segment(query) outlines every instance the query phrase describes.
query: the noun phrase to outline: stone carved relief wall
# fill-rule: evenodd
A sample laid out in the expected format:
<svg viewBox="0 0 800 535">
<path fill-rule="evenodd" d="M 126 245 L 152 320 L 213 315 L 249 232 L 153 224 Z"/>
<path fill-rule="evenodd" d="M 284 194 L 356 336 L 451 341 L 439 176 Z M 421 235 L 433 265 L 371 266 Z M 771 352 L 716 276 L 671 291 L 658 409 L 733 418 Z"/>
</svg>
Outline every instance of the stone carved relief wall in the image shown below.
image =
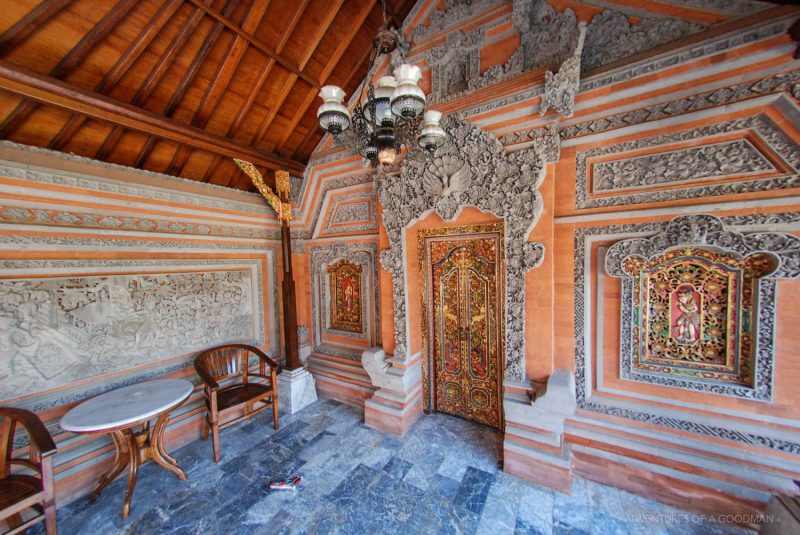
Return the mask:
<svg viewBox="0 0 800 535">
<path fill-rule="evenodd" d="M 606 254 L 606 268 L 609 274 L 623 279 L 620 353 L 622 377 L 626 379 L 765 401 L 772 399 L 773 343 L 775 278 L 797 278 L 800 274 L 800 239 L 790 234 L 765 232 L 740 234 L 726 228 L 718 218 L 708 215 L 680 216 L 670 222 L 662 232 L 650 238 L 624 240 L 613 245 Z"/>
<path fill-rule="evenodd" d="M 579 152 L 576 157 L 576 208 L 591 208 L 604 206 L 650 202 L 797 187 L 800 183 L 800 147 L 790 138 L 765 114 L 748 117 L 680 132 L 656 136 Z M 757 178 L 750 176 L 761 172 L 776 171 L 775 166 L 752 144 L 745 139 L 750 131 L 754 133 L 788 166 L 777 177 Z M 592 159 L 665 145 L 668 150 L 643 156 L 592 163 Z M 662 185 L 666 183 L 677 184 L 686 182 L 686 187 L 639 192 L 642 186 Z M 698 146 L 668 151 L 669 145 L 692 139 Z M 719 142 L 714 136 L 740 132 L 743 139 Z M 738 179 L 694 186 L 696 180 L 723 177 Z M 615 192 L 613 196 L 592 197 L 589 192 Z M 710 138 L 703 145 L 703 138 Z"/>
<path fill-rule="evenodd" d="M 373 243 L 350 243 L 340 242 L 330 246 L 312 246 L 309 251 L 311 266 L 311 280 L 313 335 L 313 345 L 314 351 L 356 360 L 360 360 L 361 350 L 349 351 L 324 343 L 323 334 L 366 340 L 372 345 L 380 345 L 380 314 L 377 266 L 377 246 Z M 332 320 L 332 293 L 328 267 L 344 259 L 350 264 L 361 268 L 360 286 L 361 330 L 349 330 L 338 328 Z"/>
<path fill-rule="evenodd" d="M 249 269 L 206 272 L 59 277 L 0 280 L 0 350 L 4 356 L 0 364 L 0 399 L 7 399 L 68 384 L 77 380 L 121 370 L 230 341 L 264 340 L 262 314 L 255 315 L 254 292 Z"/>
<path fill-rule="evenodd" d="M 520 45 L 505 64 L 494 65 L 483 72 L 466 70 L 467 78 L 466 83 L 435 85 L 430 96 L 435 101 L 457 98 L 467 92 L 479 89 L 541 67 L 556 73 L 573 53 L 579 40 L 578 18 L 571 7 L 559 12 L 545 0 L 514 0 L 511 21 L 520 38 Z M 586 28 L 586 37 L 580 62 L 580 71 L 584 72 L 704 30 L 706 26 L 679 19 L 642 17 L 633 25 L 624 13 L 606 10 L 592 18 Z M 439 21 L 426 28 L 417 25 L 412 36 L 414 41 L 443 30 L 479 12 L 485 5 L 474 2 L 460 6 L 449 5 L 445 11 L 435 11 L 431 18 Z M 447 79 L 447 71 L 454 66 L 448 62 L 448 42 L 420 53 L 420 59 L 426 60 L 432 71 L 432 80 Z M 461 38 L 467 43 L 466 50 L 475 47 L 479 50 L 485 39 L 485 30 L 479 27 Z"/>
<path fill-rule="evenodd" d="M 319 234 L 332 234 L 346 232 L 369 232 L 377 230 L 377 223 L 375 205 L 375 193 L 370 191 L 330 196 L 332 205 L 326 215 Z"/>
<path fill-rule="evenodd" d="M 575 292 L 574 318 L 575 356 L 575 395 L 579 407 L 587 410 L 666 427 L 672 429 L 759 446 L 800 455 L 800 443 L 781 437 L 727 428 L 722 422 L 714 423 L 694 421 L 677 416 L 666 415 L 645 407 L 637 408 L 615 402 L 614 398 L 603 398 L 592 391 L 592 360 L 594 353 L 593 343 L 586 338 L 587 327 L 592 320 L 589 314 L 591 310 L 589 281 L 593 275 L 587 269 L 591 245 L 588 240 L 595 237 L 629 234 L 641 235 L 641 240 L 626 240 L 635 243 L 646 242 L 665 231 L 670 222 L 639 223 L 638 224 L 606 225 L 578 228 L 574 232 L 574 270 Z M 800 275 L 798 239 L 790 235 L 778 233 L 752 233 L 743 235 L 736 232 L 736 227 L 743 226 L 769 227 L 783 225 L 797 226 L 800 222 L 800 213 L 773 213 L 728 216 L 717 218 L 710 216 L 698 216 L 710 222 L 715 219 L 723 225 L 722 237 L 728 236 L 720 242 L 728 249 L 737 250 L 743 246 L 752 245 L 762 240 L 762 236 L 768 235 L 777 236 L 776 240 L 764 237 L 763 245 L 755 248 L 770 251 L 788 260 L 772 276 L 777 277 L 794 278 Z M 701 225 L 682 225 L 675 242 L 689 242 L 700 240 L 701 232 L 708 229 L 708 223 Z M 765 317 L 774 317 L 775 298 L 774 294 L 761 294 L 759 305 L 762 309 Z M 761 280 L 761 291 L 771 286 L 775 281 Z M 719 388 L 714 385 L 706 385 L 707 392 Z M 660 248 L 663 240 L 656 240 L 652 243 Z M 744 237 L 746 241 L 740 241 L 738 237 Z M 764 325 L 765 329 L 775 327 Z"/>
<path fill-rule="evenodd" d="M 408 359 L 405 289 L 406 275 L 403 253 L 406 228 L 431 213 L 436 213 L 446 220 L 453 220 L 464 206 L 473 206 L 505 220 L 506 270 L 506 380 L 517 381 L 524 380 L 524 301 L 525 291 L 524 274 L 541 263 L 545 251 L 541 243 L 527 242 L 527 237 L 541 214 L 543 201 L 537 191 L 544 177 L 544 157 L 533 150 L 522 150 L 507 155 L 495 137 L 458 117 L 448 115 L 441 122 L 448 135 L 448 142 L 428 158 L 416 148 L 403 164 L 399 176 L 388 176 L 382 167 L 375 172 L 379 198 L 383 209 L 382 216 L 390 247 L 381 252 L 381 265 L 393 276 L 395 358 Z"/>
</svg>

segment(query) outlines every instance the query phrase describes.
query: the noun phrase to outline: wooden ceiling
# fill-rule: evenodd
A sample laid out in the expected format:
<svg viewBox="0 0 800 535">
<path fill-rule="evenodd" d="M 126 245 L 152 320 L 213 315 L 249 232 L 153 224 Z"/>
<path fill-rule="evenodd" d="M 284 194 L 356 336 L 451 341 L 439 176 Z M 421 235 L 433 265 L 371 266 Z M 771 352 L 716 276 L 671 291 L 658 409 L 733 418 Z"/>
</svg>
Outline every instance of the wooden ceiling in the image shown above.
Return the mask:
<svg viewBox="0 0 800 535">
<path fill-rule="evenodd" d="M 371 42 L 382 21 L 380 2 L 371 0 L 13 0 L 0 9 L 0 138 L 119 164 L 254 192 L 249 179 L 230 161 L 233 156 L 253 161 L 262 170 L 283 168 L 299 175 L 323 133 L 317 124 L 318 88 L 326 84 L 342 85 L 349 96 L 367 73 Z M 415 0 L 386 0 L 387 9 L 396 27 L 411 9 Z"/>
</svg>

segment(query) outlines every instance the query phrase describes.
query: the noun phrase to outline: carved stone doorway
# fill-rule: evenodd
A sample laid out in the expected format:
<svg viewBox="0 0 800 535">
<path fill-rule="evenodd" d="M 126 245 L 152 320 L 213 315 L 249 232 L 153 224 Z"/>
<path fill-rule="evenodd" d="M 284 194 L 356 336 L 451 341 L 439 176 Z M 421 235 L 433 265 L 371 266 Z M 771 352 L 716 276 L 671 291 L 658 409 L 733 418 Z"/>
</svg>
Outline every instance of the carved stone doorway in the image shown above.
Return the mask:
<svg viewBox="0 0 800 535">
<path fill-rule="evenodd" d="M 505 359 L 504 309 L 505 281 L 503 223 L 419 231 L 420 279 L 426 283 L 422 289 L 423 312 L 422 317 L 423 345 L 427 350 L 422 365 L 425 413 L 442 412 L 503 429 L 502 394 L 503 363 Z"/>
</svg>

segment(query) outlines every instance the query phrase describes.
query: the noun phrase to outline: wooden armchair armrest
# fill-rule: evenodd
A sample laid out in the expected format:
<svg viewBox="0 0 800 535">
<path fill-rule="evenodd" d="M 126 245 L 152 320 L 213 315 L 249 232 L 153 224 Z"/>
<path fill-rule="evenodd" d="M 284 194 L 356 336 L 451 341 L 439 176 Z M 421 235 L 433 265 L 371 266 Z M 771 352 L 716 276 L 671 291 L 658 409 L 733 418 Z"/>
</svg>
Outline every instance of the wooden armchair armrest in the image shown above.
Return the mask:
<svg viewBox="0 0 800 535">
<path fill-rule="evenodd" d="M 195 362 L 194 365 L 196 371 L 202 380 L 212 391 L 217 390 L 221 387 L 217 382 L 202 366 Z"/>
<path fill-rule="evenodd" d="M 282 367 L 273 360 L 262 351 L 255 347 L 250 347 L 251 351 L 257 355 L 261 361 L 268 365 L 272 370 L 276 370 L 276 374 L 281 373 Z"/>
<path fill-rule="evenodd" d="M 29 411 L 21 409 L 6 407 L 0 408 L 0 417 L 6 417 L 11 418 L 21 423 L 26 430 L 30 438 L 32 444 L 39 452 L 41 457 L 47 457 L 56 453 L 57 449 L 56 445 L 47 429 L 40 419 L 33 413 Z"/>
</svg>

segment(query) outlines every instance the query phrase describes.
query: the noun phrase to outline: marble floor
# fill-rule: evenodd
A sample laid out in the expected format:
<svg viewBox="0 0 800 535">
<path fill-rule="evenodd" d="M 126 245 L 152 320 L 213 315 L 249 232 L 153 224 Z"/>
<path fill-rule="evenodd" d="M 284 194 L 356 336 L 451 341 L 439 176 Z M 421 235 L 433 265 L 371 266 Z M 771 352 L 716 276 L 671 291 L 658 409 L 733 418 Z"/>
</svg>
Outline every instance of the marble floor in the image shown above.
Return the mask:
<svg viewBox="0 0 800 535">
<path fill-rule="evenodd" d="M 740 529 L 703 522 L 694 515 L 609 487 L 576 478 L 571 496 L 562 495 L 502 473 L 498 466 L 501 450 L 501 436 L 494 430 L 442 414 L 421 418 L 403 439 L 364 426 L 362 411 L 329 399 L 322 399 L 298 413 L 282 419 L 280 431 L 272 430 L 271 415 L 265 412 L 257 418 L 221 432 L 222 461 L 214 465 L 210 442 L 196 441 L 172 453 L 186 471 L 189 479 L 183 482 L 150 462 L 141 468 L 129 520 L 119 518 L 126 479 L 115 480 L 94 505 L 84 497 L 57 511 L 60 534 L 278 534 L 282 533 L 403 534 L 425 533 L 546 534 L 711 534 L 750 533 Z M 302 487 L 294 491 L 269 491 L 268 481 L 299 473 L 303 475 Z"/>
</svg>

